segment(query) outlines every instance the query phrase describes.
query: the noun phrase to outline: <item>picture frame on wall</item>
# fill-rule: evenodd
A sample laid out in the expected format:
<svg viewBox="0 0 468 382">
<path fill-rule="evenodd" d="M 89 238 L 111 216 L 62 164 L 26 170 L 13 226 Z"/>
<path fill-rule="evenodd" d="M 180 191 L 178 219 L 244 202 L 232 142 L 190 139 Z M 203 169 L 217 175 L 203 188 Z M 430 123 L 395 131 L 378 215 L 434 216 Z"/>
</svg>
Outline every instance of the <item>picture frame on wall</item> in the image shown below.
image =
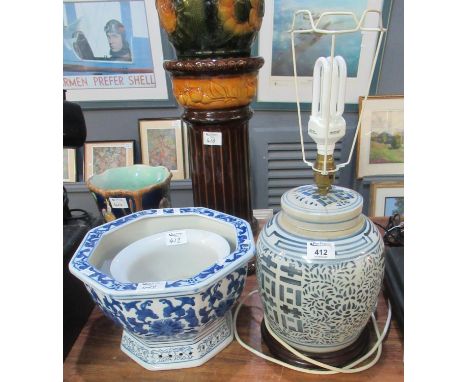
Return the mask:
<svg viewBox="0 0 468 382">
<path fill-rule="evenodd" d="M 294 13 L 299 10 L 310 10 L 315 22 L 321 13 L 332 11 L 353 11 L 359 19 L 366 9 L 381 10 L 384 27 L 388 25 L 391 4 L 392 0 L 358 0 L 351 2 L 347 0 L 272 0 L 265 8 L 265 13 L 258 38 L 258 55 L 265 59 L 265 64 L 259 72 L 257 98 L 254 106 L 258 109 L 283 109 L 290 110 L 296 108 L 296 100 L 290 31 Z M 348 76 L 346 83 L 346 110 L 357 111 L 359 96 L 367 94 L 368 84 L 372 69 L 372 62 L 377 48 L 378 32 L 357 32 L 348 34 L 338 35 L 336 39 L 335 55 L 341 55 L 346 60 Z M 317 58 L 330 56 L 331 35 L 311 34 L 295 35 L 296 62 L 298 81 L 298 90 L 300 102 L 309 105 L 312 101 L 313 68 Z M 351 16 L 332 16 L 324 18 L 318 27 L 325 29 L 345 30 L 355 27 L 356 23 Z M 384 44 L 382 43 L 369 94 L 375 92 Z M 377 13 L 369 13 L 366 17 L 366 27 L 379 27 L 379 17 Z M 296 20 L 300 24 L 295 27 L 310 28 L 310 21 Z"/>
<path fill-rule="evenodd" d="M 72 148 L 65 149 L 64 147 L 63 152 L 63 182 L 76 182 L 76 149 L 70 149 Z"/>
<path fill-rule="evenodd" d="M 132 140 L 120 140 L 118 141 L 95 141 L 85 142 L 84 147 L 84 180 L 87 181 L 92 175 L 99 174 L 110 168 L 130 166 L 134 164 L 134 146 L 135 142 Z"/>
<path fill-rule="evenodd" d="M 403 175 L 404 171 L 404 97 L 400 95 L 390 95 L 386 96 L 369 96 L 364 106 L 364 98 L 360 97 L 359 110 L 361 125 L 358 135 L 357 154 L 357 178 L 362 178 L 368 176 L 391 175 Z"/>
<path fill-rule="evenodd" d="M 178 118 L 162 118 L 158 119 L 139 119 L 139 128 L 142 163 L 151 166 L 163 166 L 169 169 L 173 175 L 172 180 L 180 180 L 185 179 L 184 152 L 184 146 L 182 126 L 182 121 Z"/>
<path fill-rule="evenodd" d="M 189 127 L 188 126 L 184 121 L 182 121 L 183 131 L 184 151 L 184 162 L 185 178 L 188 179 L 191 177 L 190 166 L 190 153 L 189 148 L 190 146 L 188 132 Z"/>
<path fill-rule="evenodd" d="M 85 109 L 172 106 L 176 105 L 170 89 L 170 81 L 163 67 L 163 60 L 173 58 L 173 52 L 165 35 L 161 33 L 155 2 L 150 0 L 63 0 L 63 87 L 67 92 L 67 100 L 78 103 Z"/>
<path fill-rule="evenodd" d="M 376 182 L 371 184 L 370 197 L 370 203 L 369 216 L 392 216 L 397 213 L 404 217 L 404 182 Z"/>
</svg>

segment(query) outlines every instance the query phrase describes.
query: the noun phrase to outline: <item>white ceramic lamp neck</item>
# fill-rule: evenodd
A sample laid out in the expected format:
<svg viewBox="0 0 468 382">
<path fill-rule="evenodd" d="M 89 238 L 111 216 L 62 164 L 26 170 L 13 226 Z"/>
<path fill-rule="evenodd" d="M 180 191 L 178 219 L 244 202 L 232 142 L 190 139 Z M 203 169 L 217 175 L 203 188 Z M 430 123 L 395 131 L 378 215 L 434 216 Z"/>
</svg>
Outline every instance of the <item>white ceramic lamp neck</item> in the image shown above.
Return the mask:
<svg viewBox="0 0 468 382">
<path fill-rule="evenodd" d="M 323 239 L 332 239 L 351 235 L 360 230 L 365 222 L 362 212 L 363 200 L 360 194 L 352 190 L 337 186 L 332 186 L 329 193 L 326 195 L 319 194 L 317 185 L 305 185 L 290 190 L 284 193 L 281 199 L 281 211 L 278 217 L 279 223 L 284 225 L 289 231 L 304 237 L 319 237 Z"/>
</svg>

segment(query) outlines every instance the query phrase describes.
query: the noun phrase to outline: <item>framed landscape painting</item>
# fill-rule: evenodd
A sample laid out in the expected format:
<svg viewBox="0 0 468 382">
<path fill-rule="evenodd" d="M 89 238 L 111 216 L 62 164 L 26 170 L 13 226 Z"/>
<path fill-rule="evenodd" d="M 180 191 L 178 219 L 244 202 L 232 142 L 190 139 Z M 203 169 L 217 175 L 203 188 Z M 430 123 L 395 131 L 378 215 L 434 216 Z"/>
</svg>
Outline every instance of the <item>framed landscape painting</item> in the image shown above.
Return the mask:
<svg viewBox="0 0 468 382">
<path fill-rule="evenodd" d="M 139 128 L 141 149 L 142 161 L 143 164 L 154 166 L 163 166 L 169 169 L 173 175 L 172 180 L 180 180 L 185 178 L 184 159 L 184 148 L 182 126 L 182 121 L 179 119 L 143 119 L 139 120 Z"/>
<path fill-rule="evenodd" d="M 258 93 L 257 97 L 258 107 L 262 109 L 262 102 L 274 107 L 275 102 L 285 109 L 295 107 L 296 100 L 290 31 L 295 11 L 310 10 L 315 23 L 320 15 L 327 11 L 342 11 L 353 12 L 358 20 L 367 8 L 381 11 L 384 27 L 388 22 L 388 17 L 391 4 L 390 0 L 273 0 L 265 3 L 265 14 L 259 35 L 258 46 L 258 55 L 264 57 L 265 63 L 259 74 Z M 356 110 L 359 96 L 366 95 L 369 79 L 372 74 L 372 62 L 377 49 L 378 32 L 357 32 L 342 34 L 336 37 L 335 55 L 340 55 L 345 59 L 347 66 L 347 74 L 345 104 L 353 104 Z M 321 56 L 326 57 L 330 55 L 331 43 L 331 36 L 313 33 L 295 34 L 296 65 L 298 80 L 298 91 L 301 102 L 309 104 L 312 100 L 313 69 L 315 62 Z M 355 28 L 356 23 L 351 16 L 336 16 L 324 17 L 317 27 L 329 30 L 343 30 Z M 366 17 L 366 27 L 379 27 L 379 17 L 377 13 L 369 13 Z M 297 19 L 295 28 L 309 29 L 311 25 L 309 21 L 302 18 Z M 377 65 L 374 75 L 376 79 L 379 70 Z"/>
<path fill-rule="evenodd" d="M 371 201 L 369 213 L 369 216 L 392 216 L 396 214 L 404 215 L 404 182 L 380 182 L 371 184 L 371 193 L 370 197 Z"/>
<path fill-rule="evenodd" d="M 163 68 L 163 59 L 172 53 L 168 43 L 161 33 L 154 1 L 148 0 L 63 0 L 63 88 L 67 90 L 67 100 L 79 103 L 84 108 L 140 107 L 151 106 L 170 106 L 175 104 L 167 87 L 169 80 Z"/>
<path fill-rule="evenodd" d="M 134 143 L 133 139 L 128 141 L 101 141 L 85 142 L 84 147 L 84 180 L 87 181 L 92 175 L 101 173 L 110 168 L 129 166 L 134 164 Z"/>
<path fill-rule="evenodd" d="M 404 100 L 403 96 L 373 96 L 368 98 L 364 106 L 362 97 L 361 96 L 359 107 L 361 122 L 361 126 L 358 137 L 359 141 L 357 155 L 357 177 L 362 178 L 366 176 L 385 175 L 403 175 L 404 169 Z"/>
</svg>

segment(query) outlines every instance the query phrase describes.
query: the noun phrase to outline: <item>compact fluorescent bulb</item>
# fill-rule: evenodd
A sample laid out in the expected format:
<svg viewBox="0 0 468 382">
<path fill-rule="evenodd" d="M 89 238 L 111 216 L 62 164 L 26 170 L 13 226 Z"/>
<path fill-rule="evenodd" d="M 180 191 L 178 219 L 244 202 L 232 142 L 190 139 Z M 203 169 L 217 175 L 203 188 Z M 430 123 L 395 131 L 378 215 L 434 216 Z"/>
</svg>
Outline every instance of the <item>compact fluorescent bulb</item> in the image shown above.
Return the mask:
<svg viewBox="0 0 468 382">
<path fill-rule="evenodd" d="M 333 155 L 336 142 L 345 135 L 346 123 L 342 115 L 344 108 L 345 86 L 347 76 L 347 72 L 345 60 L 340 56 L 335 56 L 332 63 L 331 57 L 326 58 L 322 57 L 318 58 L 314 66 L 313 93 L 312 112 L 308 124 L 308 135 L 315 141 L 317 145 L 318 154 L 325 155 Z"/>
</svg>

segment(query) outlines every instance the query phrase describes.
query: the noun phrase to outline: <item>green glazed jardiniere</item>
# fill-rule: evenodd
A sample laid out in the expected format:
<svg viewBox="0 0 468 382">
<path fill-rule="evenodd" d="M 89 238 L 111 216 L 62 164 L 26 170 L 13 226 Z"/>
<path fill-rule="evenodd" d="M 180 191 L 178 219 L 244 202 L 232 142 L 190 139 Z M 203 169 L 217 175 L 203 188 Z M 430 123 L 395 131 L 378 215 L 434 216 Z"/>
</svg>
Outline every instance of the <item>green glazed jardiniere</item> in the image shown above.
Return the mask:
<svg viewBox="0 0 468 382">
<path fill-rule="evenodd" d="M 137 211 L 148 209 L 166 208 L 171 206 L 170 201 L 169 191 L 172 174 L 167 168 L 162 166 L 132 165 L 133 166 L 120 167 L 109 169 L 100 174 L 94 175 L 87 180 L 87 185 L 95 199 L 99 210 L 103 215 L 104 219 L 108 222 Z"/>
<path fill-rule="evenodd" d="M 168 34 L 169 39 L 175 48 L 178 58 L 192 58 L 243 57 L 250 56 L 250 47 L 260 28 L 264 14 L 264 0 L 155 0 L 161 25 Z"/>
</svg>

